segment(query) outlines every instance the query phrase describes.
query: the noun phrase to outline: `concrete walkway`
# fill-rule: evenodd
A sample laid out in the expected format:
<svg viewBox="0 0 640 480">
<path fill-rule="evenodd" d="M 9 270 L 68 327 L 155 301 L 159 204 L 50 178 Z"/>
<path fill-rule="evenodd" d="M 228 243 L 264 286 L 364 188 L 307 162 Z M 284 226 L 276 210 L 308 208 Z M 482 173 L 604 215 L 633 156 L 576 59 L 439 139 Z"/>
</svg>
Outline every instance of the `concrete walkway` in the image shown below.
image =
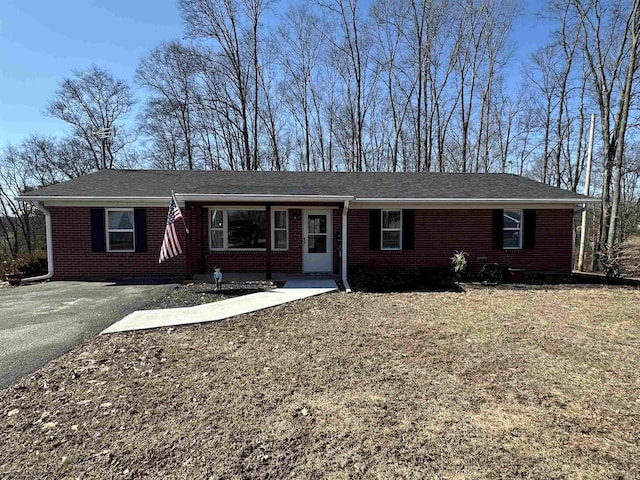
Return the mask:
<svg viewBox="0 0 640 480">
<path fill-rule="evenodd" d="M 207 322 L 220 320 L 234 316 L 272 307 L 297 300 L 338 290 L 334 280 L 323 280 L 301 279 L 287 281 L 284 287 L 210 303 L 193 307 L 141 311 L 137 311 L 127 316 L 101 332 L 103 334 L 189 324 Z"/>
</svg>

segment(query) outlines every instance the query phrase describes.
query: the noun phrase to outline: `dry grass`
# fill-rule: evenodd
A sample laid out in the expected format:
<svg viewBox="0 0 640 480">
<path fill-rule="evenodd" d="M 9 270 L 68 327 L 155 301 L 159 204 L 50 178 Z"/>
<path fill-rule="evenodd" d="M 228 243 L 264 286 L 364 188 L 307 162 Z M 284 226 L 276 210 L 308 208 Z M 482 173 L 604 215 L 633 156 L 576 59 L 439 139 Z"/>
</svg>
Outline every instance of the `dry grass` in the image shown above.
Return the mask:
<svg viewBox="0 0 640 480">
<path fill-rule="evenodd" d="M 0 432 L 0 475 L 4 478 L 417 478 L 450 479 L 475 478 L 640 478 L 640 290 L 625 288 L 561 288 L 516 290 L 471 288 L 467 293 L 331 294 L 214 324 L 99 337 L 62 357 L 0 394 Z"/>
</svg>

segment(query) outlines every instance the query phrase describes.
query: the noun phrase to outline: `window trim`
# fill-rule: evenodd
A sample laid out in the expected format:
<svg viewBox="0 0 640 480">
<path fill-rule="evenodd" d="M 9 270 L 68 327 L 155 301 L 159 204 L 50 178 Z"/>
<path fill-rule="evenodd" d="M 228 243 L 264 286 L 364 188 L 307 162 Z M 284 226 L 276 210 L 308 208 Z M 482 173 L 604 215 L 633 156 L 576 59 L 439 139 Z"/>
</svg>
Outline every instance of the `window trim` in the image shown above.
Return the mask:
<svg viewBox="0 0 640 480">
<path fill-rule="evenodd" d="M 209 248 L 209 251 L 248 252 L 265 252 L 267 248 L 228 248 L 228 211 L 231 210 L 258 211 L 264 211 L 266 216 L 267 211 L 265 207 L 255 206 L 229 205 L 229 206 L 219 207 L 213 206 L 208 207 Z M 213 238 L 212 231 L 213 233 L 212 220 L 212 211 L 223 211 L 223 248 L 213 248 L 212 243 Z"/>
<path fill-rule="evenodd" d="M 227 217 L 225 209 L 213 208 L 209 208 L 209 247 L 210 251 L 221 251 L 226 249 L 227 239 Z M 212 215 L 214 211 L 218 211 L 222 213 L 223 219 L 223 224 L 222 228 L 214 228 L 212 220 Z M 223 246 L 221 247 L 213 247 L 213 232 L 217 230 L 218 231 L 222 230 Z"/>
<path fill-rule="evenodd" d="M 402 244 L 403 230 L 403 220 L 402 209 L 384 209 L 380 211 L 380 226 L 381 230 L 380 239 L 380 249 L 386 251 L 401 251 L 403 243 Z M 384 212 L 398 212 L 400 215 L 400 226 L 397 228 L 384 228 Z M 389 232 L 399 232 L 399 245 L 397 248 L 393 247 L 384 247 L 384 231 Z"/>
<path fill-rule="evenodd" d="M 289 251 L 289 211 L 287 208 L 275 207 L 271 207 L 271 251 Z M 286 231 L 286 248 L 275 248 L 275 231 Z M 275 220 L 276 212 L 285 212 L 285 218 L 286 222 L 285 228 L 276 228 L 276 224 Z"/>
<path fill-rule="evenodd" d="M 105 222 L 106 252 L 113 253 L 134 253 L 136 245 L 135 246 L 136 239 L 135 228 L 136 230 L 135 219 L 135 212 L 133 208 L 105 208 Z M 117 232 L 132 232 L 132 250 L 112 250 L 110 246 L 110 232 L 118 233 Z M 132 222 L 133 228 L 129 229 L 109 229 L 109 212 L 131 212 Z"/>
<path fill-rule="evenodd" d="M 502 234 L 503 250 L 523 250 L 523 241 L 524 227 L 523 229 L 524 221 L 524 209 L 503 209 L 503 223 Z M 519 228 L 506 227 L 504 223 L 504 217 L 507 212 L 520 212 L 520 224 Z M 519 231 L 518 240 L 518 246 L 510 247 L 504 246 L 504 231 Z"/>
</svg>

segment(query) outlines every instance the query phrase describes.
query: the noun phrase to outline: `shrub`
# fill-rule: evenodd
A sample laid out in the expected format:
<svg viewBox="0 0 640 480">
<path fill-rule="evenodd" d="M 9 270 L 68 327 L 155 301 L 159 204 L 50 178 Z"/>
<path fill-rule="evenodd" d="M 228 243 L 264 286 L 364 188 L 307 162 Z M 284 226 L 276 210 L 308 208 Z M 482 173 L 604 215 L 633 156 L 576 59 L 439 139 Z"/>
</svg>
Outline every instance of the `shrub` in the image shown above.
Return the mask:
<svg viewBox="0 0 640 480">
<path fill-rule="evenodd" d="M 483 265 L 483 266 L 478 274 L 479 279 L 484 283 L 491 284 L 495 284 L 500 283 L 503 279 L 503 268 L 497 263 L 488 263 Z"/>
<path fill-rule="evenodd" d="M 8 274 L 21 272 L 26 277 L 34 276 L 46 273 L 47 271 L 47 256 L 46 251 L 41 250 L 37 250 L 30 253 L 20 255 L 12 260 L 4 260 L 1 267 L 3 276 Z"/>
<path fill-rule="evenodd" d="M 417 272 L 402 270 L 382 270 L 372 271 L 360 268 L 356 268 L 352 270 L 349 281 L 352 287 L 358 290 L 372 292 L 389 292 L 415 289 L 419 284 L 420 279 Z"/>
<path fill-rule="evenodd" d="M 466 258 L 468 255 L 465 251 L 455 252 L 451 258 L 452 264 L 452 270 L 456 273 L 461 273 L 466 269 L 467 265 L 467 260 Z"/>
</svg>

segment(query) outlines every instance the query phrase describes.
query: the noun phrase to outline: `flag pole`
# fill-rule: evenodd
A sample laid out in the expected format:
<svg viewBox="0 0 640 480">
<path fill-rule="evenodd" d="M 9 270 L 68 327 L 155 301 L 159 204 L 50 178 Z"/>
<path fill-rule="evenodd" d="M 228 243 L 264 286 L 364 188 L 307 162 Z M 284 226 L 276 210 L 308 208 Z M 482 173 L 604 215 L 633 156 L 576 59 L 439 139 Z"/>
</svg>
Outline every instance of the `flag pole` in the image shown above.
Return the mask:
<svg viewBox="0 0 640 480">
<path fill-rule="evenodd" d="M 190 233 L 185 220 L 183 216 L 181 215 L 185 229 L 186 233 L 188 234 Z M 174 194 L 174 192 L 172 189 L 171 192 L 172 198 L 178 208 L 179 208 L 179 206 Z"/>
</svg>

